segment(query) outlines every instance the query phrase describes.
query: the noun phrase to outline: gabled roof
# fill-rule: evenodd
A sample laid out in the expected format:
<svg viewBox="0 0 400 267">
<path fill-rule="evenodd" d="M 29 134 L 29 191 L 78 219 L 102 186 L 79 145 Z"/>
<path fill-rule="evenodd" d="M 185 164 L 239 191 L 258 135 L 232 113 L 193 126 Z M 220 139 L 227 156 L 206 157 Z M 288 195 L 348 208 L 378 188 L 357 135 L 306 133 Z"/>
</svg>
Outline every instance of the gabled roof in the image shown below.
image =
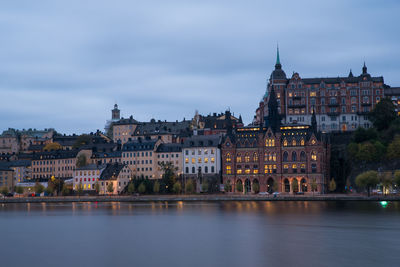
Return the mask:
<svg viewBox="0 0 400 267">
<path fill-rule="evenodd" d="M 125 164 L 117 163 L 108 163 L 103 171 L 102 171 L 100 176 L 100 180 L 116 180 L 118 176 L 122 170 L 126 165 Z"/>
</svg>

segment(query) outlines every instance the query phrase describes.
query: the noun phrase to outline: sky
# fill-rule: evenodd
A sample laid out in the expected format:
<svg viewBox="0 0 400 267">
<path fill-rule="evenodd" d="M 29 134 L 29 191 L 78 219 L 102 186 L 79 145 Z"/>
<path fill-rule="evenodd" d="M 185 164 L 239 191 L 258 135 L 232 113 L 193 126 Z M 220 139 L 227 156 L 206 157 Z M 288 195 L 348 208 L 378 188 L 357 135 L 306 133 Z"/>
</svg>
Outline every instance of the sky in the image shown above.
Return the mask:
<svg viewBox="0 0 400 267">
<path fill-rule="evenodd" d="M 62 133 L 86 133 L 103 130 L 106 120 L 111 119 L 111 110 L 116 102 L 119 106 L 123 117 L 131 116 L 140 121 L 148 121 L 152 118 L 171 121 L 191 119 L 197 110 L 204 115 L 229 109 L 237 116 L 241 114 L 246 124 L 251 122 L 258 104 L 266 90 L 267 80 L 274 68 L 277 43 L 283 68 L 289 78 L 295 71 L 305 78 L 347 76 L 351 68 L 354 75 L 360 75 L 364 60 L 371 76 L 383 76 L 387 85 L 400 87 L 400 1 L 392 0 L 278 1 L 256 1 L 212 0 L 192 1 L 74 0 L 63 1 L 43 0 L 2 0 L 0 7 L 0 131 L 10 128 L 53 128 Z"/>
</svg>

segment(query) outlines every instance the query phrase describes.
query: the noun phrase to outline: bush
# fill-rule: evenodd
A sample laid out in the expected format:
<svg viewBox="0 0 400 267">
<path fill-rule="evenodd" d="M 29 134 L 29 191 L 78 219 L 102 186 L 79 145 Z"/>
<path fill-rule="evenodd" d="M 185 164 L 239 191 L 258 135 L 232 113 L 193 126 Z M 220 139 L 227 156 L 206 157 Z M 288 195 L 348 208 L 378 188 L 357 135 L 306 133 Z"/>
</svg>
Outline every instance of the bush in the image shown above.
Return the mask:
<svg viewBox="0 0 400 267">
<path fill-rule="evenodd" d="M 9 193 L 9 190 L 7 186 L 3 186 L 1 189 L 1 193 L 5 196 Z"/>
<path fill-rule="evenodd" d="M 239 181 L 241 180 L 237 181 L 236 186 L 236 191 L 239 192 L 243 192 L 243 185 L 241 181 Z"/>
<path fill-rule="evenodd" d="M 37 182 L 34 187 L 34 189 L 35 193 L 39 195 L 44 192 L 44 186 L 41 184 Z"/>
<path fill-rule="evenodd" d="M 157 194 L 160 192 L 160 183 L 157 181 L 156 181 L 153 186 L 153 192 Z"/>
<path fill-rule="evenodd" d="M 336 183 L 334 179 L 331 179 L 331 180 L 329 184 L 329 191 L 332 192 L 336 190 Z"/>
<path fill-rule="evenodd" d="M 253 191 L 255 194 L 259 193 L 260 189 L 260 187 L 259 183 L 253 183 Z"/>
<path fill-rule="evenodd" d="M 194 193 L 194 185 L 192 180 L 190 179 L 186 182 L 185 189 L 185 190 L 187 194 L 191 194 Z"/>
<path fill-rule="evenodd" d="M 24 190 L 22 186 L 16 186 L 15 191 L 17 194 L 23 194 Z"/>
<path fill-rule="evenodd" d="M 141 194 L 145 193 L 146 191 L 146 187 L 144 183 L 143 182 L 141 183 L 140 184 L 138 188 L 138 192 Z"/>
<path fill-rule="evenodd" d="M 209 188 L 209 184 L 208 184 L 207 180 L 204 180 L 202 186 L 201 184 L 202 192 L 206 193 L 204 192 L 208 192 Z"/>
<path fill-rule="evenodd" d="M 225 183 L 224 187 L 224 191 L 227 192 L 231 192 L 232 188 L 232 186 L 230 182 L 230 180 L 227 180 Z"/>
<path fill-rule="evenodd" d="M 135 190 L 135 187 L 133 182 L 130 182 L 128 186 L 127 191 L 129 194 L 133 194 Z"/>
<path fill-rule="evenodd" d="M 182 187 L 180 183 L 181 182 L 175 182 L 173 186 L 173 191 L 175 194 L 179 194 L 181 191 Z"/>
<path fill-rule="evenodd" d="M 70 190 L 65 183 L 62 188 L 62 195 L 65 196 L 69 195 L 70 194 Z"/>
</svg>

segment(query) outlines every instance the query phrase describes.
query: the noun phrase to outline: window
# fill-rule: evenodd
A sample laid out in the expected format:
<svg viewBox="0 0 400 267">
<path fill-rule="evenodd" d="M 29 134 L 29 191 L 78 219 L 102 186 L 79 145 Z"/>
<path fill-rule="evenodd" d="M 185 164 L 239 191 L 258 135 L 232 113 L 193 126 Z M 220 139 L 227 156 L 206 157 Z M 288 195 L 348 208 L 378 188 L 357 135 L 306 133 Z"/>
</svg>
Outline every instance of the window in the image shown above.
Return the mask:
<svg viewBox="0 0 400 267">
<path fill-rule="evenodd" d="M 300 146 L 304 146 L 305 144 L 304 138 L 301 138 L 300 144 L 302 145 Z"/>
<path fill-rule="evenodd" d="M 296 146 L 296 140 L 294 138 L 292 141 L 292 146 Z"/>
<path fill-rule="evenodd" d="M 316 164 L 311 164 L 312 173 L 316 173 L 317 172 L 317 168 Z"/>
<path fill-rule="evenodd" d="M 192 164 L 195 164 L 196 160 L 195 162 L 195 158 L 192 158 L 191 162 L 192 160 Z"/>
<path fill-rule="evenodd" d="M 306 153 L 303 151 L 301 151 L 300 157 L 300 161 L 306 161 Z"/>
<path fill-rule="evenodd" d="M 208 163 L 208 158 L 204 158 L 204 163 Z"/>
<path fill-rule="evenodd" d="M 245 162 L 249 162 L 250 161 L 250 157 L 248 153 L 246 153 L 245 156 Z"/>
<path fill-rule="evenodd" d="M 196 173 L 195 172 L 195 167 L 193 165 L 192 170 L 192 174 Z"/>
<path fill-rule="evenodd" d="M 254 162 L 258 161 L 258 154 L 255 152 L 253 155 L 253 161 L 256 161 Z"/>
<path fill-rule="evenodd" d="M 202 159 L 200 158 L 198 158 L 198 163 L 202 163 Z"/>
<path fill-rule="evenodd" d="M 188 164 L 189 162 L 189 158 L 185 158 L 185 163 Z"/>
<path fill-rule="evenodd" d="M 288 161 L 288 153 L 286 150 L 283 154 L 283 161 L 286 162 Z"/>
<path fill-rule="evenodd" d="M 314 151 L 312 151 L 311 155 L 311 159 L 312 161 L 316 161 L 317 159 L 317 153 Z"/>
<path fill-rule="evenodd" d="M 297 161 L 297 154 L 294 150 L 292 153 L 292 161 Z"/>
<path fill-rule="evenodd" d="M 226 162 L 231 162 L 231 155 L 232 154 L 228 153 L 226 155 Z"/>
<path fill-rule="evenodd" d="M 226 166 L 226 174 L 231 174 L 231 166 Z"/>
<path fill-rule="evenodd" d="M 239 152 L 237 155 L 237 160 L 235 161 L 240 162 L 241 162 L 242 158 L 241 159 L 241 155 Z"/>
<path fill-rule="evenodd" d="M 293 164 L 292 167 L 292 169 L 293 173 L 297 173 L 297 164 Z"/>
<path fill-rule="evenodd" d="M 288 143 L 286 137 L 283 142 L 283 146 L 288 146 Z"/>
<path fill-rule="evenodd" d="M 267 147 L 274 147 L 275 145 L 275 140 L 273 139 L 266 139 L 265 144 Z"/>
<path fill-rule="evenodd" d="M 284 173 L 288 173 L 288 168 L 289 168 L 288 164 L 284 164 L 283 167 L 283 171 Z"/>
<path fill-rule="evenodd" d="M 215 163 L 215 158 L 213 156 L 211 159 L 211 163 Z"/>
</svg>

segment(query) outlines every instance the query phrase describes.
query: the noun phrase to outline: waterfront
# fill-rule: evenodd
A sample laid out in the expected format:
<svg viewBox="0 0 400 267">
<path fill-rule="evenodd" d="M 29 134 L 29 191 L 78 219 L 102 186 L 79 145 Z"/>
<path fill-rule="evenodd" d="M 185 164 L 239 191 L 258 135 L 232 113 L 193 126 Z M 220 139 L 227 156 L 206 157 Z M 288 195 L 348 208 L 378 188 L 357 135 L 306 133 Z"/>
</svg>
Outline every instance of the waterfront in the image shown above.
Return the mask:
<svg viewBox="0 0 400 267">
<path fill-rule="evenodd" d="M 253 266 L 398 266 L 400 250 L 400 202 L 389 202 L 386 206 L 378 202 L 313 201 L 281 202 L 247 201 L 211 202 L 155 202 L 137 203 L 121 202 L 99 203 L 46 203 L 0 204 L 0 225 L 3 231 L 0 246 L 2 258 L 2 266 L 69 266 L 73 265 L 84 266 Z"/>
</svg>

